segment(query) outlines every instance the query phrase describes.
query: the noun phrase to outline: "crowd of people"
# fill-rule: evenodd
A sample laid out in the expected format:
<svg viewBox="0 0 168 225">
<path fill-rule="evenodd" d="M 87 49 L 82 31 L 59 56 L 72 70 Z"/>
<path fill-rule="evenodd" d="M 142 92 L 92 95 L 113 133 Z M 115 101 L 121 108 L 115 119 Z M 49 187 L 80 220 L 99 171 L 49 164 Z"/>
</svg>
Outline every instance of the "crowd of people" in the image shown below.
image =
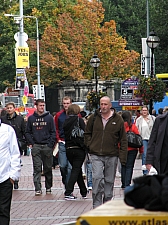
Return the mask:
<svg viewBox="0 0 168 225">
<path fill-rule="evenodd" d="M 27 154 L 27 148 L 31 149 L 31 153 L 33 165 L 33 179 L 36 197 L 42 195 L 41 175 L 45 175 L 45 184 L 46 194 L 51 194 L 53 182 L 52 168 L 58 165 L 61 173 L 64 190 L 64 195 L 66 200 L 75 200 L 76 198 L 73 193 L 75 183 L 78 184 L 82 198 L 86 200 L 88 191 L 92 191 L 93 209 L 113 198 L 113 190 L 117 169 L 121 174 L 121 189 L 131 185 L 134 166 L 138 153 L 142 155 L 142 165 L 146 165 L 146 170 L 142 170 L 142 175 L 146 176 L 150 170 L 152 166 L 160 173 L 168 172 L 168 159 L 167 144 L 166 140 L 168 136 L 167 116 L 168 106 L 163 109 L 159 109 L 158 114 L 150 115 L 147 106 L 143 106 L 141 110 L 136 111 L 136 117 L 133 119 L 130 111 L 117 112 L 113 107 L 109 97 L 105 96 L 100 99 L 99 109 L 96 109 L 95 112 L 89 115 L 81 111 L 80 107 L 72 102 L 71 97 L 65 96 L 62 100 L 63 109 L 53 115 L 45 110 L 45 103 L 43 99 L 36 100 L 36 111 L 25 121 L 22 116 L 15 113 L 15 104 L 12 102 L 7 102 L 6 109 L 1 112 L 0 136 L 1 140 L 1 150 L 0 197 L 0 219 L 5 220 L 4 224 L 8 224 L 10 219 L 10 208 L 13 185 L 15 190 L 19 188 L 19 175 L 22 163 L 21 158 L 22 153 Z M 127 134 L 128 131 L 141 135 L 144 145 L 140 148 L 131 147 L 128 145 Z M 57 145 L 58 153 L 53 156 L 53 150 Z M 74 137 L 72 134 L 76 128 L 79 134 Z M 84 181 L 83 173 L 86 173 L 87 182 Z M 10 154 L 10 161 L 5 161 Z M 7 193 L 9 194 L 6 202 L 5 200 Z"/>
</svg>

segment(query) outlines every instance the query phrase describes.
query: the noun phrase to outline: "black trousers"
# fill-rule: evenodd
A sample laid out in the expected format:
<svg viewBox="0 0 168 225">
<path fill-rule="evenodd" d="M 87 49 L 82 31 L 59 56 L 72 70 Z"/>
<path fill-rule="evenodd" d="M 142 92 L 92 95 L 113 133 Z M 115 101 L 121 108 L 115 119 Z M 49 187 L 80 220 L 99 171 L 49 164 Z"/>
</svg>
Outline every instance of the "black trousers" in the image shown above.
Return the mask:
<svg viewBox="0 0 168 225">
<path fill-rule="evenodd" d="M 81 149 L 74 148 L 72 149 L 68 149 L 66 150 L 67 158 L 70 163 L 72 166 L 71 175 L 67 184 L 66 187 L 65 196 L 69 195 L 73 192 L 76 181 L 80 189 L 80 193 L 82 196 L 86 196 L 87 192 L 87 189 L 84 182 L 82 174 L 82 165 L 85 159 L 86 153 Z"/>
<path fill-rule="evenodd" d="M 2 183 L 0 183 L 0 225 L 9 225 L 10 221 L 10 213 L 11 203 L 12 195 L 13 185 L 10 180 L 9 178 L 8 180 L 7 180 Z"/>
</svg>

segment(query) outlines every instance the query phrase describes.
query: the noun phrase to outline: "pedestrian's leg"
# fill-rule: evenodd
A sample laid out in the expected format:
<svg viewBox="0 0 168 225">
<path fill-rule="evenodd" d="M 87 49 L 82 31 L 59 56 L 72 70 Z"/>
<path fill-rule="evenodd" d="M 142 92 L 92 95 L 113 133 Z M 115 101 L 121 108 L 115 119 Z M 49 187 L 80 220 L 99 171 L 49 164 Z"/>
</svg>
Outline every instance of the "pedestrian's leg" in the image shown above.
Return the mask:
<svg viewBox="0 0 168 225">
<path fill-rule="evenodd" d="M 87 191 L 82 175 L 82 165 L 85 158 L 85 152 L 83 150 L 79 149 L 67 149 L 67 157 L 72 166 L 71 175 L 66 187 L 65 196 L 69 195 L 73 192 L 75 183 L 77 182 L 79 186 L 81 194 L 86 196 L 87 192 Z"/>
<path fill-rule="evenodd" d="M 95 208 L 99 206 L 103 203 L 102 198 L 104 190 L 104 164 L 103 157 L 94 155 L 91 155 L 92 165 L 92 180 L 93 184 L 92 191 L 93 204 L 93 208 Z"/>
<path fill-rule="evenodd" d="M 142 156 L 142 165 L 145 165 L 146 163 L 146 157 L 148 142 L 148 140 L 143 140 L 144 153 L 143 151 Z M 143 170 L 143 174 L 146 175 L 148 174 L 148 170 Z"/>
<path fill-rule="evenodd" d="M 103 203 L 104 203 L 112 199 L 113 195 L 113 191 L 114 183 L 116 172 L 117 167 L 118 157 L 112 157 L 107 156 L 103 157 L 105 158 L 104 177 L 104 194 Z"/>
<path fill-rule="evenodd" d="M 67 159 L 66 153 L 65 144 L 61 142 L 59 142 L 59 153 L 58 157 L 60 169 L 61 174 L 62 178 L 62 182 L 65 186 L 70 176 L 71 168 L 71 166 Z"/>
<path fill-rule="evenodd" d="M 131 150 L 129 151 L 128 152 L 126 166 L 125 181 L 125 186 L 130 186 L 132 178 L 133 170 L 135 161 L 138 151 L 139 150 Z"/>
<path fill-rule="evenodd" d="M 12 192 L 13 186 L 10 180 L 11 179 L 9 179 L 1 183 L 0 184 L 0 225 L 9 225 L 10 219 L 10 210 L 11 206 Z"/>
<path fill-rule="evenodd" d="M 35 191 L 40 191 L 41 189 L 41 176 L 42 160 L 41 158 L 40 147 L 41 149 L 40 145 L 34 144 L 33 149 L 32 147 L 32 152 L 31 156 L 32 154 L 33 168 L 33 178 L 35 189 Z"/>
<path fill-rule="evenodd" d="M 51 148 L 47 146 L 43 146 L 41 149 L 42 160 L 43 164 L 43 170 L 45 178 L 45 185 L 46 191 L 50 192 L 49 189 L 51 189 L 53 182 L 52 169 L 53 159 L 52 150 Z"/>
<path fill-rule="evenodd" d="M 92 190 L 92 164 L 91 160 L 87 160 L 86 164 L 87 172 L 87 184 L 88 190 Z"/>
<path fill-rule="evenodd" d="M 121 184 L 122 182 L 121 188 L 125 188 L 126 184 L 125 185 L 126 171 L 126 165 L 122 165 L 121 168 Z"/>
</svg>

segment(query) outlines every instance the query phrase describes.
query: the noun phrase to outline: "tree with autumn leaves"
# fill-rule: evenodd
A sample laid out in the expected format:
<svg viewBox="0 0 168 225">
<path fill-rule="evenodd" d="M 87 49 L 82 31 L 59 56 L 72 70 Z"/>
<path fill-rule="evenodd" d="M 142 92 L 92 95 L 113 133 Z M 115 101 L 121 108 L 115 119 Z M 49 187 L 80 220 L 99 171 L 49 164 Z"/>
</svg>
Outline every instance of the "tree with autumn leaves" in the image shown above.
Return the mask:
<svg viewBox="0 0 168 225">
<path fill-rule="evenodd" d="M 50 85 L 54 83 L 58 83 L 63 80 L 67 79 L 78 80 L 86 78 L 91 80 L 93 71 L 89 63 L 91 58 L 94 53 L 97 53 L 101 61 L 101 65 L 98 70 L 100 79 L 109 79 L 117 77 L 124 79 L 133 75 L 139 75 L 139 54 L 134 51 L 126 50 L 126 40 L 117 34 L 115 21 L 105 22 L 103 25 L 104 14 L 104 10 L 102 6 L 102 3 L 95 0 L 91 1 L 83 0 L 78 0 L 76 4 L 68 3 L 61 6 L 61 2 L 59 7 L 53 8 L 50 20 L 46 22 L 44 32 L 41 37 L 40 44 L 40 53 L 41 75 L 42 82 L 46 85 Z M 36 47 L 35 41 L 30 41 L 29 43 L 31 51 L 35 51 Z M 32 68 L 27 72 L 30 80 L 31 80 L 31 74 L 34 74 L 36 67 Z M 44 13 L 34 9 L 32 12 L 36 17 L 38 13 L 42 18 Z"/>
<path fill-rule="evenodd" d="M 40 68 L 41 82 L 48 86 L 59 83 L 66 79 L 75 80 L 79 80 L 84 78 L 91 79 L 93 74 L 93 68 L 89 65 L 90 60 L 94 53 L 97 53 L 101 61 L 100 67 L 98 69 L 98 74 L 101 79 L 109 79 L 117 77 L 124 79 L 133 75 L 138 75 L 140 70 L 139 58 L 139 54 L 132 50 L 127 50 L 127 43 L 124 38 L 117 34 L 115 21 L 104 22 L 104 8 L 102 7 L 102 3 L 96 0 L 89 1 L 85 0 L 62 0 L 56 1 L 50 0 L 46 1 L 40 0 L 28 0 L 24 2 L 24 15 L 36 16 L 38 18 L 40 38 Z M 37 84 L 37 78 L 36 74 L 37 70 L 36 51 L 36 31 L 35 20 L 28 18 L 24 18 L 24 30 L 29 36 L 28 44 L 30 48 L 30 68 L 26 72 L 28 80 L 30 84 Z M 14 65 L 14 48 L 15 42 L 13 38 L 13 34 L 18 31 L 13 26 L 13 18 L 3 18 L 2 16 L 4 27 L 3 34 L 0 39 L 6 38 L 5 47 L 11 46 L 10 49 L 5 51 L 6 56 L 12 55 L 12 61 L 11 65 Z M 19 14 L 19 4 L 17 3 L 11 6 L 8 11 L 6 8 L 4 13 Z M 14 66 L 12 66 L 13 78 L 15 75 Z M 8 34 L 8 40 L 5 35 L 5 34 Z"/>
</svg>

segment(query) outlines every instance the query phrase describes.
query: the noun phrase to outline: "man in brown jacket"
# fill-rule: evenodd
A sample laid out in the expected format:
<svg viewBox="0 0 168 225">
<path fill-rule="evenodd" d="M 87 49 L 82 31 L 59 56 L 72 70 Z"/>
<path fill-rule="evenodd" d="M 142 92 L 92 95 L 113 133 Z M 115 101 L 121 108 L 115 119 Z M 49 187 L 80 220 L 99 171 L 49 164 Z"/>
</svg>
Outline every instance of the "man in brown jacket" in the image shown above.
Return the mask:
<svg viewBox="0 0 168 225">
<path fill-rule="evenodd" d="M 118 157 L 119 157 L 121 164 L 125 165 L 127 157 L 127 139 L 124 127 L 124 122 L 121 117 L 116 113 L 114 109 L 112 109 L 112 105 L 109 96 L 105 96 L 100 99 L 100 109 L 96 110 L 96 116 L 94 120 L 94 115 L 90 116 L 86 127 L 85 134 L 85 144 L 89 147 L 91 156 L 92 164 L 93 189 L 92 191 L 93 205 L 93 209 L 104 203 L 112 199 L 113 195 L 113 191 L 114 181 L 116 172 Z M 95 121 L 93 125 L 93 120 Z"/>
</svg>

